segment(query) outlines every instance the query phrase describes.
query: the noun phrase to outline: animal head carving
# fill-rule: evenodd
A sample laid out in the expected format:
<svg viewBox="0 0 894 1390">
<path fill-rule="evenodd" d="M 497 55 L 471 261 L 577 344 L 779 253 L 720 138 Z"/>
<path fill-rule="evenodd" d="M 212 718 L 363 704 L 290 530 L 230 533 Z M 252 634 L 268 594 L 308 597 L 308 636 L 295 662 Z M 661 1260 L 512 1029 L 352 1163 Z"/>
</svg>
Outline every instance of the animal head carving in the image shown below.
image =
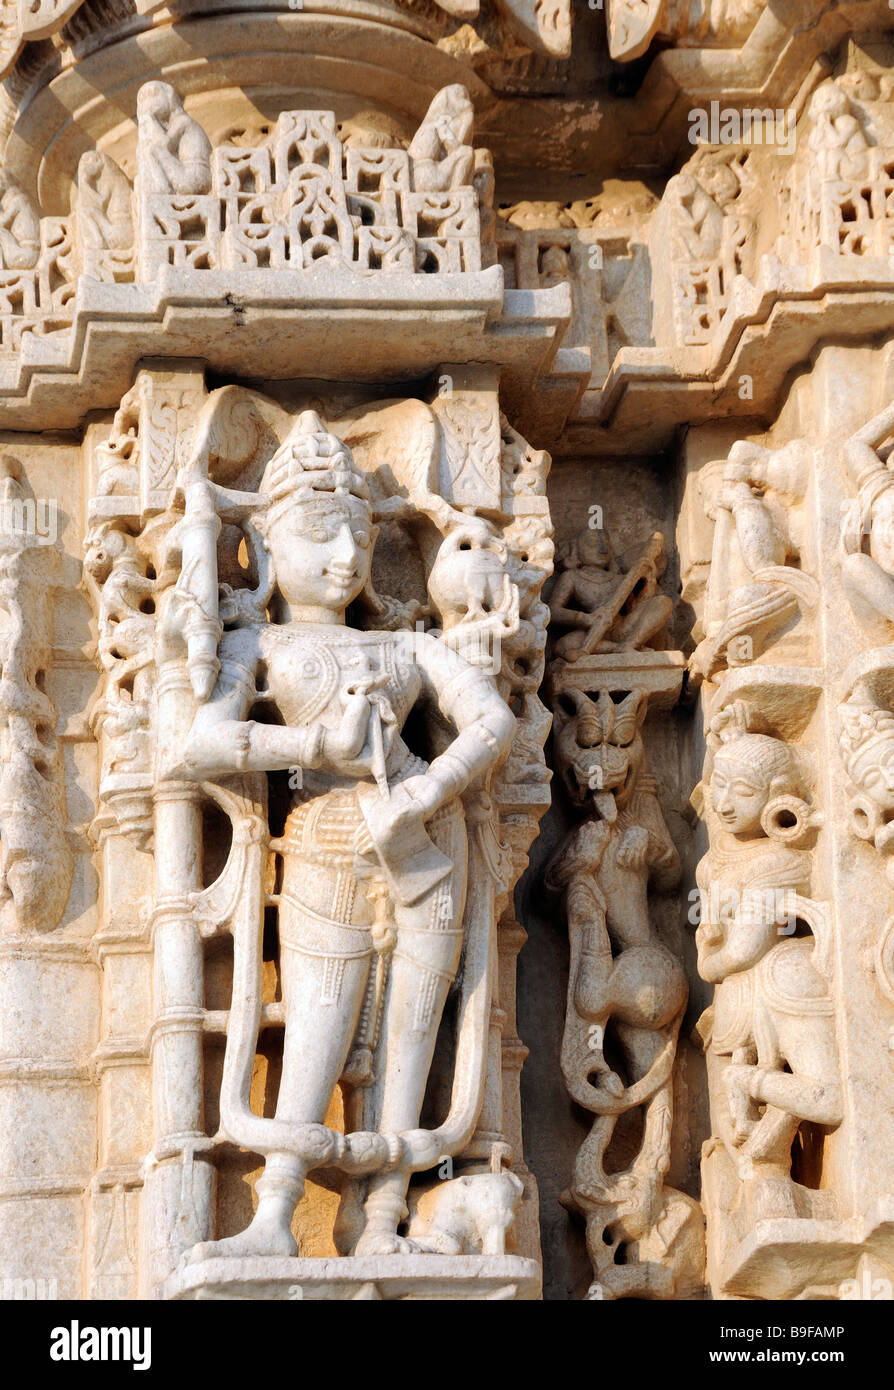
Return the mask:
<svg viewBox="0 0 894 1390">
<path fill-rule="evenodd" d="M 634 788 L 643 763 L 644 751 L 639 731 L 647 711 L 648 701 L 645 693 L 633 691 L 618 701 L 606 690 L 601 690 L 596 701 L 580 691 L 566 691 L 559 698 L 556 709 L 556 750 L 560 772 L 571 800 L 577 805 L 583 805 L 592 793 L 598 809 L 604 814 L 608 799 L 619 807 L 625 803 Z"/>
</svg>

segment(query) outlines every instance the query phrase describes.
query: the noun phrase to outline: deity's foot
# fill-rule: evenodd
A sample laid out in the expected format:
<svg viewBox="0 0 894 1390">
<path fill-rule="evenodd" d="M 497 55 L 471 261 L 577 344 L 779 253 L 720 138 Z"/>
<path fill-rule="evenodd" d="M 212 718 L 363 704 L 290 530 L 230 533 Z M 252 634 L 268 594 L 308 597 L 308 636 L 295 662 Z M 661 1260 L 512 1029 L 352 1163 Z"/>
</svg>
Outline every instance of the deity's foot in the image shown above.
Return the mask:
<svg viewBox="0 0 894 1390">
<path fill-rule="evenodd" d="M 394 1233 L 371 1230 L 367 1229 L 361 1237 L 353 1252 L 355 1256 L 381 1256 L 386 1255 L 422 1253 L 418 1243 Z"/>
<path fill-rule="evenodd" d="M 299 1255 L 298 1246 L 290 1230 L 279 1222 L 260 1220 L 256 1218 L 247 1229 L 240 1234 L 218 1240 L 202 1242 L 191 1248 L 184 1256 L 184 1263 L 193 1264 L 212 1258 L 234 1258 L 283 1256 L 292 1257 Z"/>
</svg>

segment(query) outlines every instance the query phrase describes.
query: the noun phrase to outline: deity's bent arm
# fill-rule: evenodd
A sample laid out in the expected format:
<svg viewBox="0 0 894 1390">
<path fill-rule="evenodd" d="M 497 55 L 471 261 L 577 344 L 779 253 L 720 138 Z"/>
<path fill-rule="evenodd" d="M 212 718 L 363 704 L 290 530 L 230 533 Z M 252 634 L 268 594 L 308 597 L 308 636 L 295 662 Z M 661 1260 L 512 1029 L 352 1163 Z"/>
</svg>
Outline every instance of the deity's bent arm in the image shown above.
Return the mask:
<svg viewBox="0 0 894 1390">
<path fill-rule="evenodd" d="M 471 666 L 442 642 L 425 634 L 399 634 L 413 649 L 427 692 L 434 695 L 442 714 L 455 725 L 459 733 L 446 750 L 433 760 L 427 775 L 438 781 L 445 801 L 461 794 L 469 784 L 495 764 L 509 748 L 515 728 L 516 719 L 498 692 L 493 677 L 477 667 Z"/>
<path fill-rule="evenodd" d="M 223 635 L 220 645 L 221 670 L 211 699 L 198 708 L 185 744 L 177 753 L 176 764 L 165 770 L 166 777 L 200 781 L 241 772 L 283 770 L 297 766 L 308 768 L 317 767 L 322 756 L 324 732 L 320 725 L 303 729 L 264 724 L 245 718 L 258 696 L 254 680 L 257 658 L 256 635 L 250 628 Z"/>
</svg>

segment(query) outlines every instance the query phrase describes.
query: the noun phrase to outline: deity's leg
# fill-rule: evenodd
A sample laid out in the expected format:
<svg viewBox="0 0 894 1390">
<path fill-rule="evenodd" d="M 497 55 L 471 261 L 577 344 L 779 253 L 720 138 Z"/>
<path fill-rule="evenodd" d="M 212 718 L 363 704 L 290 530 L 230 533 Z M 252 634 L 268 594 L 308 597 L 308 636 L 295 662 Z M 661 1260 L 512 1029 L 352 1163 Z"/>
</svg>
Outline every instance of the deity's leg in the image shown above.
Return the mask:
<svg viewBox="0 0 894 1390">
<path fill-rule="evenodd" d="M 323 1123 L 334 1090 L 345 1065 L 358 1024 L 372 956 L 368 903 L 348 869 L 304 863 L 296 859 L 287 864 L 280 904 L 280 967 L 285 1017 L 282 1071 L 276 1109 L 276 1120 L 294 1124 Z M 296 1153 L 278 1151 L 267 1155 L 264 1173 L 255 1186 L 259 1204 L 249 1227 L 242 1234 L 196 1247 L 192 1259 L 209 1256 L 292 1255 L 299 1253 L 290 1227 L 295 1208 L 303 1193 L 307 1163 Z"/>
<path fill-rule="evenodd" d="M 282 1071 L 276 1110 L 276 1120 L 297 1124 L 324 1122 L 334 1089 L 345 1065 L 359 1019 L 372 951 L 353 957 L 312 955 L 283 946 L 281 953 L 281 977 L 286 1016 Z M 306 1169 L 304 1160 L 290 1152 L 269 1154 L 263 1175 L 255 1187 L 260 1201 L 250 1230 L 257 1230 L 276 1250 L 267 1249 L 264 1253 L 297 1253 L 290 1227 L 295 1207 L 303 1194 Z"/>
<path fill-rule="evenodd" d="M 412 906 L 395 905 L 397 944 L 392 960 L 378 1048 L 381 1072 L 376 1081 L 376 1129 L 383 1133 L 394 1133 L 417 1127 L 444 1005 L 459 963 L 462 944 L 461 925 L 466 883 L 466 840 L 464 823 L 458 810 L 430 826 L 433 840 L 453 860 L 454 870 L 438 887 Z M 371 1178 L 365 1206 L 366 1227 L 355 1249 L 356 1254 L 389 1254 L 414 1248 L 397 1234 L 397 1227 L 407 1214 L 406 1193 L 411 1173 L 401 1168 Z"/>
</svg>

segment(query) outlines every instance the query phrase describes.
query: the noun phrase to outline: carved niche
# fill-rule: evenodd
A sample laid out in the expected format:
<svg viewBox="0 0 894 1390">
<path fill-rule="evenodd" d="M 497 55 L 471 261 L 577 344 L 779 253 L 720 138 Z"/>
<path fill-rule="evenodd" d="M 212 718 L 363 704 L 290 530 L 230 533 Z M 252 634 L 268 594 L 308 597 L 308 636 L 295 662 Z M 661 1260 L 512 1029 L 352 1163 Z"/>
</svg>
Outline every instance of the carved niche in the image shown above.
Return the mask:
<svg viewBox="0 0 894 1390">
<path fill-rule="evenodd" d="M 292 1218 L 307 1181 L 323 1169 L 341 1197 L 330 1237 L 345 1265 L 337 1280 L 390 1297 L 409 1280 L 463 1298 L 484 1278 L 500 1297 L 536 1294 L 537 1267 L 507 1246 L 529 1179 L 504 1129 L 502 1096 L 518 1074 L 500 1042 L 518 943 L 508 903 L 548 796 L 542 745 L 549 721 L 538 697 L 548 612 L 538 595 L 553 558 L 544 488 L 548 457 L 530 449 L 500 415 L 495 394 L 456 374 L 456 397 L 368 402 L 326 424 L 318 409 L 293 412 L 236 385 L 205 393 L 200 373 L 141 373 L 94 456 L 96 475 L 88 550 L 106 677 L 92 720 L 103 751 L 101 796 L 121 835 L 155 858 L 153 940 L 158 988 L 152 1064 L 157 1138 L 144 1199 L 153 1236 L 151 1280 L 170 1297 L 218 1296 L 240 1282 L 284 1298 L 297 1281 L 311 1298 L 329 1288 L 326 1262 L 298 1257 Z M 265 1156 L 256 1212 L 246 1231 L 215 1231 L 214 1171 L 235 1145 Z M 202 1033 L 226 1032 L 216 1136 L 203 1133 Z M 231 823 L 227 863 L 203 889 L 201 808 L 211 805 Z M 203 954 L 218 955 L 232 941 L 232 1003 L 221 1017 L 204 1006 Z M 275 1115 L 259 1114 L 251 1090 L 255 1054 L 282 1038 Z M 273 914 L 277 998 L 261 951 Z M 188 1221 L 184 1220 L 178 1162 L 193 1171 Z M 441 1119 L 422 1115 L 433 1066 Z M 477 1257 L 479 1263 L 432 1266 L 432 1256 Z M 431 1170 L 446 1163 L 456 1175 L 431 1187 Z"/>
</svg>

